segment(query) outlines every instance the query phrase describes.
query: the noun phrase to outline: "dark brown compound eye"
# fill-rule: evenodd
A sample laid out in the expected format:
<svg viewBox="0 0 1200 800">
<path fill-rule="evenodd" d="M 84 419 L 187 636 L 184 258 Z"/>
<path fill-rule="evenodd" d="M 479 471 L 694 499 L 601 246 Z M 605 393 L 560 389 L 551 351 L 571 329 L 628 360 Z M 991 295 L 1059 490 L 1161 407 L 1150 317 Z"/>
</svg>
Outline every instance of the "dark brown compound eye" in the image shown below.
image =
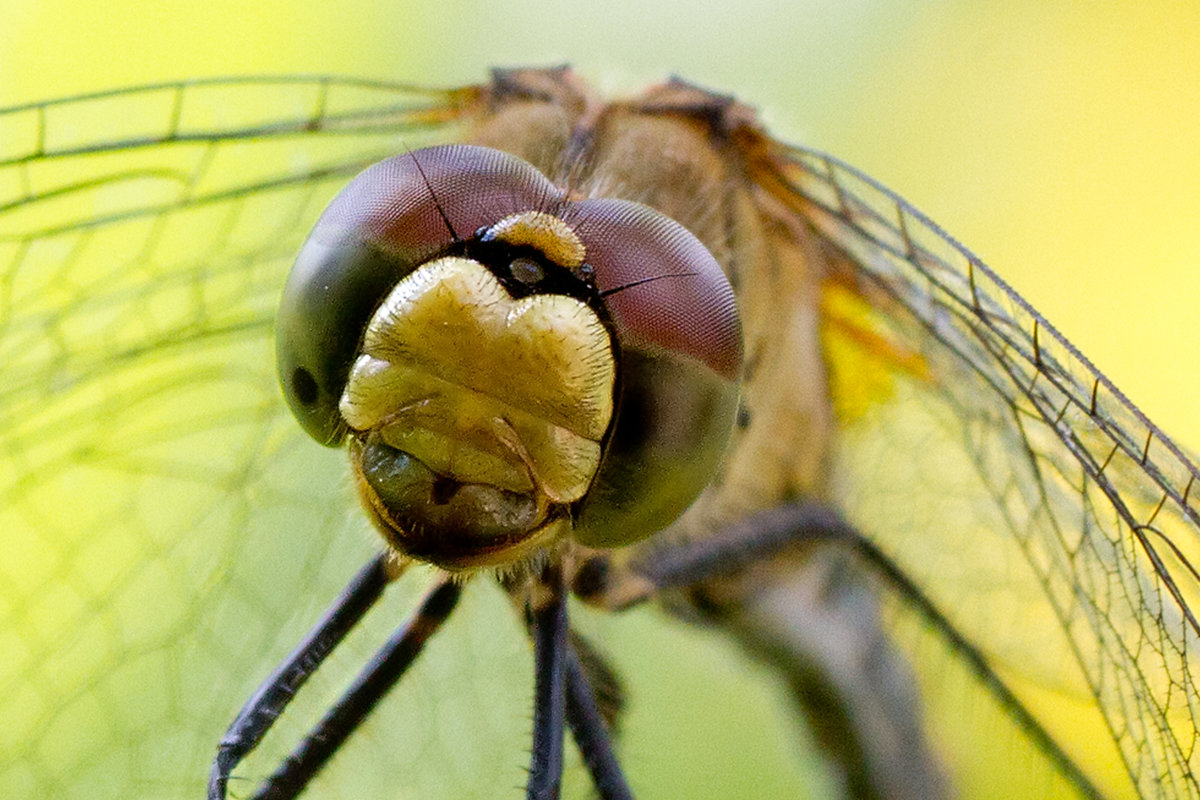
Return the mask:
<svg viewBox="0 0 1200 800">
<path fill-rule="evenodd" d="M 742 347 L 740 319 L 731 285 L 713 256 L 691 232 L 667 216 L 641 204 L 624 200 L 600 199 L 573 203 L 566 212 L 569 223 L 584 243 L 587 259 L 595 272 L 596 285 L 616 322 L 624 346 L 658 347 L 695 358 L 726 379 L 737 380 L 741 371 Z"/>
<path fill-rule="evenodd" d="M 277 364 L 286 399 L 305 430 L 322 444 L 338 445 L 345 432 L 336 408 L 368 319 L 392 286 L 436 252 L 518 211 L 556 208 L 563 203 L 563 193 L 528 163 L 497 150 L 458 145 L 430 148 L 397 156 L 372 166 L 355 178 L 332 202 L 317 223 L 297 258 L 284 290 L 277 320 Z"/>
<path fill-rule="evenodd" d="M 591 546 L 609 547 L 627 544 L 659 531 L 685 510 L 711 479 L 726 444 L 736 416 L 742 360 L 741 324 L 732 289 L 717 261 L 693 234 L 670 218 L 643 205 L 629 201 L 600 199 L 573 203 L 564 215 L 585 246 L 587 262 L 594 269 L 595 283 L 611 316 L 620 352 L 619 399 L 605 456 L 590 491 L 576 510 L 575 539 Z"/>
</svg>

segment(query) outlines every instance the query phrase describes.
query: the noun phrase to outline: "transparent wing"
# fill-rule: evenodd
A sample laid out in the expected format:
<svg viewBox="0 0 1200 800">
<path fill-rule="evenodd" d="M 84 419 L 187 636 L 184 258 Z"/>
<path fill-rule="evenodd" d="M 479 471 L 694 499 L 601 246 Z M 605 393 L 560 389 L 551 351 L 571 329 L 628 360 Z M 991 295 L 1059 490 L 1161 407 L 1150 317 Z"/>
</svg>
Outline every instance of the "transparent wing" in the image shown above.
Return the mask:
<svg viewBox="0 0 1200 800">
<path fill-rule="evenodd" d="M 1069 754 L 1096 775 L 1115 748 L 1129 788 L 1146 798 L 1200 796 L 1194 770 L 1198 740 L 1197 679 L 1200 519 L 1196 463 L 1165 436 L 1071 345 L 987 267 L 903 200 L 852 168 L 819 152 L 776 146 L 776 173 L 762 182 L 769 191 L 790 203 L 829 241 L 837 268 L 826 286 L 824 334 L 839 424 L 836 473 L 839 497 L 851 518 L 909 574 L 1015 687 L 1031 683 L 1060 695 L 1075 709 L 1067 724 L 1045 713 L 1042 721 Z M 1017 694 L 1036 716 L 1045 708 L 1034 694 Z"/>
<path fill-rule="evenodd" d="M 291 645 L 378 545 L 366 532 L 344 477 L 341 454 L 307 442 L 282 405 L 275 377 L 272 326 L 279 292 L 298 246 L 327 200 L 354 172 L 383 157 L 450 136 L 477 110 L 475 91 L 441 92 L 358 82 L 299 78 L 162 85 L 0 111 L 0 520 L 5 552 L 0 567 L 0 795 L 7 797 L 200 797 L 217 739 L 248 692 Z M 485 658 L 503 664 L 505 654 L 483 648 L 484 660 L 456 659 L 463 688 L 449 699 L 415 678 L 413 698 L 388 722 L 420 728 L 426 750 L 391 754 L 381 776 L 405 769 L 418 796 L 469 796 L 454 781 L 485 772 L 522 785 L 521 758 L 459 769 L 417 768 L 419 760 L 490 739 L 515 740 L 516 732 L 494 728 L 513 720 L 522 733 L 528 712 L 517 695 L 502 712 L 480 698 L 500 694 Z M 463 703 L 456 718 L 474 720 L 470 732 L 439 728 L 428 720 L 431 702 Z M 247 774 L 262 775 L 313 719 L 300 716 Z M 495 627 L 514 626 L 506 646 L 521 669 L 523 635 L 500 602 Z M 392 612 L 382 612 L 364 648 L 383 640 L 379 630 L 404 617 L 402 591 Z M 379 793 L 380 785 L 339 775 L 346 797 Z M 359 667 L 349 656 L 340 678 Z"/>
</svg>

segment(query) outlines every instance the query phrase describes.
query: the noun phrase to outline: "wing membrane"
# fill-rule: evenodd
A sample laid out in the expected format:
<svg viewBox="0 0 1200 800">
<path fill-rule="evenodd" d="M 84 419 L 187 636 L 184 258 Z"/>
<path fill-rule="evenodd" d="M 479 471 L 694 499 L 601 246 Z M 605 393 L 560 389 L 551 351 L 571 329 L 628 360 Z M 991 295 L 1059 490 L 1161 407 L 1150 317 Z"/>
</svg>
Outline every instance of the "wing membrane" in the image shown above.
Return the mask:
<svg viewBox="0 0 1200 800">
<path fill-rule="evenodd" d="M 30 128 L 33 139 L 7 138 L 0 159 L 0 247 L 4 253 L 3 348 L 6 380 L 0 394 L 11 413 L 7 436 L 25 456 L 46 433 L 41 397 L 59 395 L 45 380 L 45 364 L 56 364 L 61 389 L 135 364 L 163 348 L 184 349 L 199 336 L 211 340 L 269 334 L 276 292 L 294 250 L 328 197 L 350 175 L 382 157 L 434 135 L 444 136 L 471 109 L 472 93 L 423 91 L 353 81 L 249 80 L 162 85 L 22 107 L 0 113 L 0 128 Z M 69 296 L 72 307 L 64 314 L 61 300 Z"/>
<path fill-rule="evenodd" d="M 876 335 L 873 346 L 860 349 L 861 364 L 888 376 L 874 399 L 843 403 L 839 485 L 848 511 L 933 597 L 980 649 L 1035 680 L 1095 705 L 1139 795 L 1182 797 L 1200 794 L 1192 769 L 1197 742 L 1196 677 L 1198 577 L 1194 566 L 1200 549 L 1195 462 L 1162 433 L 1068 342 L 978 259 L 899 198 L 859 172 L 819 152 L 782 147 L 777 154 L 783 186 L 776 186 L 838 250 L 855 300 L 870 310 L 855 323 Z M 916 503 L 934 511 L 895 513 Z M 1069 753 L 1087 749 L 1084 742 L 1067 743 Z"/>
<path fill-rule="evenodd" d="M 306 442 L 283 407 L 274 375 L 272 324 L 279 292 L 298 246 L 329 197 L 358 169 L 391 154 L 449 137 L 477 109 L 474 91 L 442 92 L 337 80 L 298 79 L 169 84 L 0 111 L 0 487 L 0 523 L 7 553 L 0 561 L 0 635 L 7 644 L 0 668 L 0 713 L 9 723 L 0 740 L 0 796 L 97 796 L 105 794 L 170 797 L 201 796 L 215 741 L 237 703 L 265 673 L 262 654 L 277 638 L 284 649 L 376 546 L 355 517 L 340 455 Z M 411 786 L 430 795 L 455 795 L 454 787 L 435 789 L 441 771 L 415 768 L 420 753 L 393 755 L 392 768 L 415 773 Z M 441 753 L 428 707 L 414 701 L 405 711 Z M 460 701 L 471 704 L 496 676 L 470 676 Z M 483 719 L 473 736 L 508 741 Z M 479 772 L 502 773 L 507 764 L 489 764 Z M 501 602 L 497 625 L 511 624 Z M 302 586 L 316 591 L 297 604 Z M 511 785 L 523 779 L 514 762 Z"/>
</svg>

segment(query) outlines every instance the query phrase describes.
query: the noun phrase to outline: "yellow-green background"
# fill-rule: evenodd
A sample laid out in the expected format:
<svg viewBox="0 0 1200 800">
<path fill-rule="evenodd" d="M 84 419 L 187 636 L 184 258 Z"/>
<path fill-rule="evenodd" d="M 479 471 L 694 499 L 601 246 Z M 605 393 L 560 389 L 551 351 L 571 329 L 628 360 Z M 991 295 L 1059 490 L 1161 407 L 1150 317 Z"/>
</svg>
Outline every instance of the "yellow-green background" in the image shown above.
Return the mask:
<svg viewBox="0 0 1200 800">
<path fill-rule="evenodd" d="M 1187 446 L 1200 446 L 1193 400 L 1200 392 L 1194 313 L 1200 304 L 1200 6 L 1193 3 L 741 2 L 722 5 L 675 2 L 517 3 L 126 2 L 112 5 L 45 1 L 1 4 L 6 31 L 0 35 L 0 105 L 146 81 L 240 73 L 334 72 L 442 85 L 479 81 L 489 65 L 570 62 L 594 81 L 614 89 L 631 89 L 674 72 L 753 102 L 780 137 L 829 150 L 894 188 L 967 244 L 1051 320 L 1158 423 Z M 651 619 L 636 619 L 623 646 L 637 653 L 632 663 L 671 676 L 679 659 L 699 659 L 690 683 L 653 682 L 662 709 L 682 709 L 667 741 L 631 740 L 629 758 L 641 764 L 662 760 L 667 781 L 684 779 L 675 763 L 721 765 L 725 746 L 749 749 L 728 786 L 753 787 L 755 770 L 786 771 L 788 744 L 771 753 L 746 738 L 757 725 L 757 709 L 722 716 L 702 703 L 743 707 L 703 681 L 703 673 L 745 666 L 700 638 L 659 633 Z M 691 788 L 655 786 L 649 797 L 743 796 L 698 780 Z M 978 787 L 1006 797 L 1012 787 L 982 765 Z M 767 783 L 767 797 L 793 777 Z"/>
</svg>

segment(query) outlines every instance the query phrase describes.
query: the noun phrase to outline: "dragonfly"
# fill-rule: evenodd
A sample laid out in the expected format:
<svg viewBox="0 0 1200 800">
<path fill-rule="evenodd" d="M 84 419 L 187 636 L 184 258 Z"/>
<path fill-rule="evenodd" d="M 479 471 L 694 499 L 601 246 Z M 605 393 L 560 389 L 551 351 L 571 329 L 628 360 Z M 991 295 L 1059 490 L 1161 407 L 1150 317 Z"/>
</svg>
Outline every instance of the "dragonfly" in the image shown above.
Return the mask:
<svg viewBox="0 0 1200 800">
<path fill-rule="evenodd" d="M 276 365 L 274 328 L 290 324 L 285 280 L 308 232 L 338 191 L 374 163 L 407 164 L 412 188 L 432 204 L 439 241 L 469 262 L 474 241 L 538 250 L 525 276 L 544 270 L 546 225 L 554 242 L 583 241 L 583 256 L 556 255 L 586 279 L 589 239 L 570 227 L 577 205 L 611 200 L 658 214 L 719 266 L 737 306 L 740 354 L 693 358 L 738 383 L 735 401 L 719 380 L 698 426 L 720 416 L 731 430 L 689 429 L 688 442 L 714 450 L 655 470 L 712 469 L 712 478 L 662 513 L 648 491 L 632 506 L 670 519 L 549 534 L 497 572 L 502 587 L 470 610 L 499 606 L 515 641 L 563 627 L 565 593 L 609 611 L 658 600 L 672 613 L 718 627 L 779 673 L 813 732 L 833 788 L 850 797 L 954 794 L 953 770 L 929 733 L 903 630 L 943 647 L 1079 796 L 1194 797 L 1196 532 L 1195 463 L 988 267 L 898 196 L 830 155 L 773 140 L 741 102 L 674 80 L 627 101 L 603 102 L 568 70 L 499 70 L 483 85 L 444 90 L 310 76 L 162 84 L 29 105 L 0 111 L 0 340 L 4 355 L 4 529 L 12 550 L 4 573 L 7 664 L 0 678 L 9 730 L 0 784 L 12 796 L 141 791 L 197 796 L 227 719 L 352 573 L 365 514 L 353 510 L 345 457 L 306 438 L 284 402 L 322 393 Z M 622 796 L 620 759 L 608 752 L 623 700 L 602 641 L 579 635 L 535 648 L 539 673 L 563 678 L 548 702 L 538 688 L 532 782 L 555 783 L 565 714 L 603 796 Z M 487 580 L 462 581 L 464 565 L 398 543 L 437 565 L 397 581 L 397 615 L 425 602 L 404 644 Z M 504 188 L 496 212 L 458 196 L 440 158 L 484 151 L 540 178 L 525 203 Z M 450 762 L 380 746 L 402 769 L 371 763 L 396 791 L 463 796 Z M 418 670 L 456 630 L 457 612 L 375 714 L 377 718 L 440 696 L 432 677 Z M 643 287 L 671 287 L 711 266 L 700 256 L 650 281 L 630 276 L 593 305 L 603 317 Z M 390 584 L 401 558 L 371 560 L 356 584 Z M 719 288 L 693 299 L 702 318 L 728 328 Z M 324 444 L 345 432 L 301 412 L 301 423 Z M 284 681 L 258 710 L 272 721 L 295 686 Z M 221 772 L 220 786 L 248 796 L 257 784 Z M 1063 725 L 1045 694 L 1064 697 L 1074 719 Z M 315 777 L 323 794 L 359 792 Z M 424 729 L 447 712 L 424 707 Z M 287 714 L 263 746 L 288 733 Z M 470 678 L 496 681 L 491 663 Z M 435 149 L 459 141 L 485 151 Z M 305 618 L 278 630 L 302 603 Z M 484 715 L 467 728 L 494 728 Z"/>
</svg>

